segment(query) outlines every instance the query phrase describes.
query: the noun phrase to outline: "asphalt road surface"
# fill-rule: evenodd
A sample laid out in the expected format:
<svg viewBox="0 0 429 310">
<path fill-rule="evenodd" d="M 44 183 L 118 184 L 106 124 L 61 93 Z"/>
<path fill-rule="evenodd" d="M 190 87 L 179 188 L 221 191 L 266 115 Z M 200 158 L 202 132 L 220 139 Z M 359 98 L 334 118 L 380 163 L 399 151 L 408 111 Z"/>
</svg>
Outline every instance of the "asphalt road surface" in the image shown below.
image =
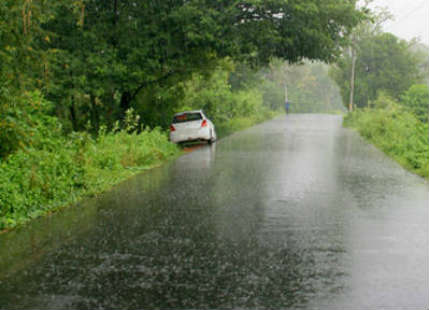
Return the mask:
<svg viewBox="0 0 429 310">
<path fill-rule="evenodd" d="M 211 146 L 204 146 L 162 167 L 142 174 L 122 184 L 110 192 L 0 237 L 0 309 L 60 309 L 392 309 L 427 309 L 429 305 L 428 183 L 403 169 L 375 148 L 362 140 L 357 133 L 341 127 L 341 117 L 329 115 L 288 115 L 235 134 Z"/>
</svg>

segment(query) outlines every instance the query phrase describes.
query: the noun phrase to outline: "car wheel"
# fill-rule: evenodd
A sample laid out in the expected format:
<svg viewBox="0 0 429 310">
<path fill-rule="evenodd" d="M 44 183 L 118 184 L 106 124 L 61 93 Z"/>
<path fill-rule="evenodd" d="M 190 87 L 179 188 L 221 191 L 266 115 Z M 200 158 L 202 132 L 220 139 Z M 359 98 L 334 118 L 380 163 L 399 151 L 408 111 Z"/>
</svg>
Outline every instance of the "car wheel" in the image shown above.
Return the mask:
<svg viewBox="0 0 429 310">
<path fill-rule="evenodd" d="M 211 130 L 210 132 L 210 138 L 207 142 L 209 143 L 207 144 L 211 144 L 216 140 L 213 138 L 213 134 Z"/>
</svg>

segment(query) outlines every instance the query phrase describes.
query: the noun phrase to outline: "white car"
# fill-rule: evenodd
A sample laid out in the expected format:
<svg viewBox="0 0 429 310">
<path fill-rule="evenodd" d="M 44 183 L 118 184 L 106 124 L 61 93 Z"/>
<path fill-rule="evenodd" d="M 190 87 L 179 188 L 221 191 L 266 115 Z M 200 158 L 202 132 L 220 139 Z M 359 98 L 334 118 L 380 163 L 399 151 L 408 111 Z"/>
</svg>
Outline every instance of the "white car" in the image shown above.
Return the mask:
<svg viewBox="0 0 429 310">
<path fill-rule="evenodd" d="M 186 111 L 179 113 L 175 114 L 171 125 L 170 126 L 170 141 L 176 143 L 192 141 L 206 141 L 209 143 L 213 143 L 217 138 L 214 125 L 205 115 L 202 110 L 198 110 L 194 111 Z"/>
</svg>

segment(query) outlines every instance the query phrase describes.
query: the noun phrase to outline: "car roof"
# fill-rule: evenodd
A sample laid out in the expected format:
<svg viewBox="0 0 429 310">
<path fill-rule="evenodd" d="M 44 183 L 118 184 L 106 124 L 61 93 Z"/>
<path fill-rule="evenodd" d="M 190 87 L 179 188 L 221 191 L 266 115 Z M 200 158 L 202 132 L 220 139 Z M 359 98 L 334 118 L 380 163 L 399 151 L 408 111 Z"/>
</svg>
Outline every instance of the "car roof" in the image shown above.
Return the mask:
<svg viewBox="0 0 429 310">
<path fill-rule="evenodd" d="M 200 113 L 204 114 L 202 110 L 201 109 L 199 110 L 185 111 L 174 114 L 174 116 L 185 114 L 190 113 Z"/>
</svg>

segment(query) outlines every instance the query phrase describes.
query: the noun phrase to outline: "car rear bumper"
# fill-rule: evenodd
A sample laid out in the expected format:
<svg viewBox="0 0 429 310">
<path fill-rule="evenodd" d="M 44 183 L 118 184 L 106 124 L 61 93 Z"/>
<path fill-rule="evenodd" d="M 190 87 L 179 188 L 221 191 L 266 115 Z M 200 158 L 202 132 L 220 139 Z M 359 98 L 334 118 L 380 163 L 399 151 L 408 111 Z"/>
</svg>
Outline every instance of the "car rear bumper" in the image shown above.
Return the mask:
<svg viewBox="0 0 429 310">
<path fill-rule="evenodd" d="M 207 128 L 203 128 L 201 129 L 190 131 L 184 131 L 178 130 L 171 132 L 169 137 L 171 142 L 175 143 L 191 141 L 195 141 L 202 140 L 207 141 L 211 139 L 212 137 L 210 131 L 211 130 Z"/>
</svg>

